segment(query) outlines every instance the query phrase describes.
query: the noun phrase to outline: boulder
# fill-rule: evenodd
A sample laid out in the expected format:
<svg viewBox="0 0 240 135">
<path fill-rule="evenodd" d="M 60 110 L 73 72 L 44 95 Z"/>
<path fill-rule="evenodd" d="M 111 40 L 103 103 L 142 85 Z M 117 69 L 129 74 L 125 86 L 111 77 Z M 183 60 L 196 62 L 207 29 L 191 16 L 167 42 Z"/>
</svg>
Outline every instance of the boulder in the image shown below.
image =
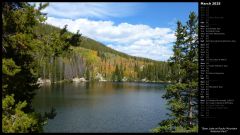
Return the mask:
<svg viewBox="0 0 240 135">
<path fill-rule="evenodd" d="M 102 75 L 103 74 L 97 73 L 96 77 L 94 78 L 101 82 L 108 81 L 104 79 Z"/>
<path fill-rule="evenodd" d="M 78 77 L 72 79 L 73 82 L 86 82 L 86 79 L 82 77 L 83 78 L 76 78 Z"/>
</svg>

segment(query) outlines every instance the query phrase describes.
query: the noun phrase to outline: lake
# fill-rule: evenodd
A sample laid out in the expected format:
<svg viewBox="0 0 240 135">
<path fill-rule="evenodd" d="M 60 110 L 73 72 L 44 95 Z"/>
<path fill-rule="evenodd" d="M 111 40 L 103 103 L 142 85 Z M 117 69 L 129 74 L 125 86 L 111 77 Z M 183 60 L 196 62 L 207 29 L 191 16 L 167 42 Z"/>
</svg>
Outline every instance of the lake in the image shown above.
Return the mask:
<svg viewBox="0 0 240 135">
<path fill-rule="evenodd" d="M 85 83 L 66 83 L 54 84 L 47 86 L 43 86 L 38 90 L 33 102 L 34 109 L 39 112 L 50 111 L 53 106 L 56 110 L 57 114 L 55 118 L 51 120 L 48 120 L 48 124 L 44 126 L 44 132 L 120 132 L 132 132 L 136 133 L 145 132 L 150 132 L 151 129 L 157 126 L 160 121 L 166 119 L 167 117 L 166 113 L 168 112 L 166 102 L 162 97 L 165 92 L 164 88 L 167 84 L 163 83 L 144 83 L 126 82 L 122 83 L 108 82 L 87 82 Z"/>
</svg>

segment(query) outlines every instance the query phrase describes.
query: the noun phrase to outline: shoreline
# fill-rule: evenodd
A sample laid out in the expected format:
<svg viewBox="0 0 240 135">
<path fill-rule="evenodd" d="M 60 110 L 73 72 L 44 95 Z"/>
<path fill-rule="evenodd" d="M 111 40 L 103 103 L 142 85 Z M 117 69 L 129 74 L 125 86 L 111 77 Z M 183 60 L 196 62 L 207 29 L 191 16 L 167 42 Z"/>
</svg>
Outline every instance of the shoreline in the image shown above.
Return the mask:
<svg viewBox="0 0 240 135">
<path fill-rule="evenodd" d="M 71 80 L 62 80 L 60 81 L 53 82 L 47 83 L 41 83 L 39 84 L 40 86 L 45 85 L 59 84 L 64 83 L 110 83 L 108 82 L 115 83 L 151 83 L 155 84 L 153 83 L 158 84 L 163 83 L 170 84 L 174 82 L 164 81 L 99 81 L 95 80 L 89 81 L 90 80 L 76 82 Z"/>
</svg>

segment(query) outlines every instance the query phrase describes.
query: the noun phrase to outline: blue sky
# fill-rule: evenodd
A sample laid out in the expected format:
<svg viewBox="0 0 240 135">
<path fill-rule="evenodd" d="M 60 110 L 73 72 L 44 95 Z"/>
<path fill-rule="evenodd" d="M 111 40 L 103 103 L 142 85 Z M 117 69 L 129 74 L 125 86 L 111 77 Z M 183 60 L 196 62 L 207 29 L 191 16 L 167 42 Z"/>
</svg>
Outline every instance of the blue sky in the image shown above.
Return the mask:
<svg viewBox="0 0 240 135">
<path fill-rule="evenodd" d="M 126 22 L 133 24 L 146 24 L 153 27 L 171 27 L 176 20 L 181 20 L 182 22 L 186 22 L 190 11 L 198 12 L 198 5 L 197 3 L 193 3 L 181 2 L 182 3 L 173 2 L 169 3 L 165 2 L 151 2 L 147 3 L 138 3 L 135 5 L 139 7 L 137 8 L 136 9 L 136 14 L 135 14 L 132 16 L 127 16 L 123 18 L 115 18 L 115 20 L 113 20 L 117 23 Z"/>
<path fill-rule="evenodd" d="M 175 38 L 174 34 L 177 20 L 181 20 L 184 24 L 187 21 L 190 11 L 198 12 L 198 4 L 196 3 L 180 2 L 182 3 L 172 2 L 168 3 L 164 2 L 151 2 L 140 3 L 134 2 L 106 3 L 102 2 L 96 3 L 59 3 L 52 3 L 42 11 L 49 14 L 46 23 L 54 25 L 61 28 L 67 23 L 69 31 L 74 32 L 78 30 L 85 36 L 92 38 L 105 44 L 105 45 L 114 49 L 131 55 L 149 58 L 151 59 L 165 61 L 173 54 L 172 47 Z"/>
</svg>

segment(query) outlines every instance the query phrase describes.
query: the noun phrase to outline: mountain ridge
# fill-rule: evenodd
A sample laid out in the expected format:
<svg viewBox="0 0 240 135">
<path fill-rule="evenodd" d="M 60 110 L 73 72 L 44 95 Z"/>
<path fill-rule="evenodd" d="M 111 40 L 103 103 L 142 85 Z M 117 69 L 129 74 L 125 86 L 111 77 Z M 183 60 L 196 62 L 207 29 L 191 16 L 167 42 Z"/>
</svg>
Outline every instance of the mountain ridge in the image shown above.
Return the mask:
<svg viewBox="0 0 240 135">
<path fill-rule="evenodd" d="M 148 58 L 137 56 L 130 55 L 126 53 L 119 51 L 109 47 L 103 43 L 101 43 L 101 42 L 86 36 L 82 36 L 81 42 L 82 41 L 79 46 L 84 48 L 92 50 L 99 51 L 99 50 L 111 53 L 117 54 L 124 57 L 130 57 L 136 59 L 149 61 L 156 62 L 162 62 L 164 61 L 156 60 L 155 60 Z M 44 25 L 46 27 L 51 27 L 56 30 L 59 31 L 62 29 L 58 27 L 50 24 L 41 24 L 39 25 Z M 69 31 L 67 32 L 72 35 L 74 33 Z"/>
<path fill-rule="evenodd" d="M 133 56 L 118 51 L 106 46 L 102 43 L 91 38 L 80 35 L 80 42 L 73 42 L 71 41 L 75 34 L 71 32 L 67 31 L 67 25 L 62 29 L 52 25 L 41 23 L 35 30 L 35 34 L 38 39 L 42 42 L 37 50 L 39 51 L 36 55 L 36 59 L 39 65 L 38 69 L 38 73 L 41 78 L 45 79 L 49 79 L 53 82 L 64 80 L 71 80 L 76 77 L 83 77 L 87 80 L 98 80 L 100 75 L 101 80 L 112 81 L 155 81 L 168 81 L 168 77 L 171 69 L 169 67 L 168 62 L 152 60 L 152 59 L 145 58 Z M 60 47 L 64 47 L 69 45 L 69 50 L 59 52 L 58 49 Z M 46 52 L 44 48 L 52 48 L 50 52 Z M 69 44 L 69 40 L 71 43 Z"/>
</svg>

